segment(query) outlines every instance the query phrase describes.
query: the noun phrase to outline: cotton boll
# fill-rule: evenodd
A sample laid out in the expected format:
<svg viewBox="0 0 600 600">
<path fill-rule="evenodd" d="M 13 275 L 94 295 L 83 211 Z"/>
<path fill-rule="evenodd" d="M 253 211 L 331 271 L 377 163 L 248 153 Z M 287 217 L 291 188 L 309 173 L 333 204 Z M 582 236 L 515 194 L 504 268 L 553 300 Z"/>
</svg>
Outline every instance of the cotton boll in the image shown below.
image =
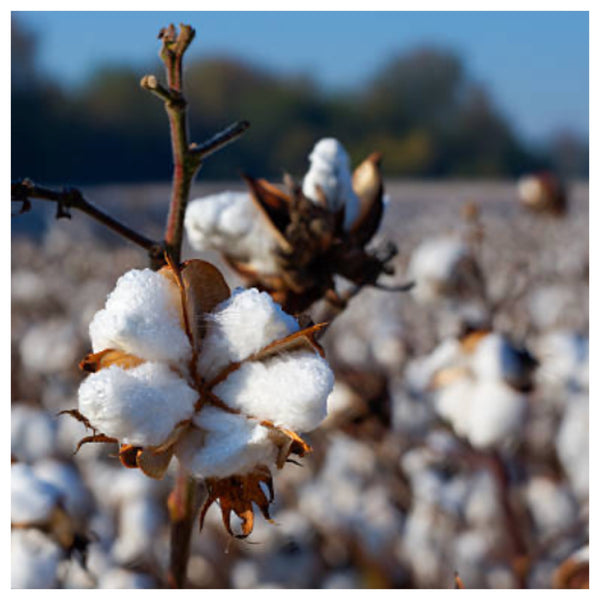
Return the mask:
<svg viewBox="0 0 600 600">
<path fill-rule="evenodd" d="M 117 563 L 124 564 L 133 563 L 146 557 L 152 558 L 155 553 L 157 542 L 161 527 L 164 522 L 164 516 L 163 511 L 153 499 L 145 497 L 139 497 L 123 503 L 119 513 L 119 532 L 112 549 L 112 556 Z"/>
<path fill-rule="evenodd" d="M 163 276 L 149 269 L 129 271 L 119 278 L 115 288 L 107 298 L 105 308 L 96 314 L 90 325 L 90 335 L 94 353 L 109 348 L 122 350 L 146 360 L 178 363 L 187 360 L 191 355 L 191 346 L 179 320 L 178 306 L 180 302 L 178 289 Z"/>
<path fill-rule="evenodd" d="M 468 416 L 468 429 L 467 436 L 472 445 L 478 448 L 488 448 L 493 447 L 513 438 L 517 435 L 522 427 L 527 408 L 526 398 L 513 390 L 505 384 L 493 381 L 481 381 L 473 388 L 470 410 Z"/>
<path fill-rule="evenodd" d="M 260 575 L 259 566 L 252 560 L 247 559 L 245 560 L 239 560 L 235 562 L 231 570 L 230 579 L 232 588 L 237 589 L 252 589 L 258 587 L 260 580 Z"/>
<path fill-rule="evenodd" d="M 39 478 L 30 466 L 22 463 L 16 463 L 11 466 L 11 523 L 16 524 L 43 523 L 49 520 L 54 510 L 61 500 L 61 492 L 53 485 Z"/>
<path fill-rule="evenodd" d="M 318 202 L 319 198 L 317 187 L 321 189 L 327 199 L 328 207 L 332 212 L 336 212 L 345 206 L 344 230 L 349 230 L 359 214 L 360 202 L 352 187 L 352 175 L 350 167 L 350 158 L 340 142 L 333 138 L 324 138 L 315 145 L 309 157 L 310 167 L 303 181 L 303 192 L 306 197 L 314 202 Z"/>
<path fill-rule="evenodd" d="M 55 319 L 33 326 L 26 332 L 19 345 L 21 359 L 25 368 L 31 372 L 47 375 L 70 369 L 75 367 L 80 352 L 79 341 L 74 326 L 68 321 L 61 319 Z"/>
<path fill-rule="evenodd" d="M 458 535 L 454 541 L 453 562 L 453 566 L 460 575 L 467 588 L 481 588 L 484 582 L 488 556 L 491 550 L 490 546 L 486 538 L 478 530 L 469 530 Z"/>
<path fill-rule="evenodd" d="M 98 580 L 98 589 L 153 589 L 157 587 L 155 582 L 152 577 L 143 573 L 139 573 L 120 568 L 113 568 L 101 575 Z"/>
<path fill-rule="evenodd" d="M 12 530 L 11 535 L 11 588 L 16 589 L 47 589 L 57 587 L 57 569 L 63 553 L 60 547 L 38 530 L 29 529 L 27 530 Z"/>
<path fill-rule="evenodd" d="M 64 507 L 71 516 L 81 517 L 85 516 L 90 507 L 90 501 L 89 494 L 83 483 L 77 470 L 70 464 L 51 459 L 47 459 L 36 463 L 33 467 L 33 472 L 39 479 L 52 485 L 59 491 L 64 502 Z"/>
<path fill-rule="evenodd" d="M 198 251 L 214 250 L 222 252 L 235 259 L 247 264 L 259 272 L 269 274 L 277 271 L 276 255 L 275 250 L 276 242 L 247 192 L 226 192 L 193 200 L 188 206 L 185 217 L 185 227 L 191 246 Z"/>
<path fill-rule="evenodd" d="M 115 365 L 110 366 L 90 375 L 84 380 L 79 389 L 79 409 L 99 431 L 122 442 L 142 446 L 154 446 L 162 444 L 178 423 L 188 418 L 192 415 L 197 397 L 197 393 L 166 365 L 149 362 L 128 370 L 124 370 Z"/>
<path fill-rule="evenodd" d="M 440 299 L 453 282 L 457 275 L 456 270 L 461 261 L 468 255 L 468 247 L 457 237 L 442 237 L 424 241 L 414 252 L 411 257 L 408 270 L 409 278 L 415 281 L 415 286 L 411 291 L 417 301 L 425 304 L 432 303 Z"/>
<path fill-rule="evenodd" d="M 241 361 L 276 340 L 287 336 L 299 330 L 296 320 L 281 309 L 267 293 L 258 291 L 254 288 L 246 290 L 239 288 L 232 293 L 231 297 L 222 303 L 208 316 L 207 329 L 198 363 L 199 372 L 206 378 L 214 377 L 224 367 L 233 362 Z"/>
<path fill-rule="evenodd" d="M 458 435 L 465 437 L 470 436 L 471 428 L 471 413 L 473 405 L 473 398 L 475 394 L 475 383 L 470 379 L 466 377 L 462 377 L 439 390 L 436 394 L 434 399 L 434 403 L 436 411 L 441 417 L 449 422 Z"/>
<path fill-rule="evenodd" d="M 228 376 L 226 380 L 214 388 L 215 394 L 231 407 L 257 418 L 272 421 L 275 425 L 301 432 L 315 429 L 326 416 L 326 406 L 327 398 L 333 388 L 334 376 L 326 361 L 314 352 L 306 351 L 297 351 L 269 359 L 263 362 L 247 362 Z"/>
<path fill-rule="evenodd" d="M 464 506 L 464 512 L 467 523 L 472 526 L 483 528 L 502 521 L 503 517 L 503 510 L 499 500 L 500 496 L 496 481 L 493 478 L 489 471 L 480 470 L 472 476 L 470 490 Z"/>
<path fill-rule="evenodd" d="M 12 406 L 11 415 L 11 452 L 17 459 L 27 462 L 33 462 L 53 454 L 57 435 L 57 421 L 51 415 L 46 412 L 19 403 Z"/>
<path fill-rule="evenodd" d="M 440 343 L 429 355 L 412 360 L 407 366 L 405 374 L 408 388 L 415 393 L 423 393 L 429 386 L 435 373 L 441 369 L 456 363 L 461 360 L 461 348 L 459 340 L 452 338 L 447 338 Z"/>
<path fill-rule="evenodd" d="M 564 469 L 575 493 L 581 501 L 587 501 L 589 492 L 589 401 L 587 395 L 574 396 L 567 405 L 556 438 L 556 449 L 560 462 Z"/>
<path fill-rule="evenodd" d="M 176 448 L 176 453 L 180 461 L 197 477 L 225 477 L 233 475 L 241 475 L 251 471 L 259 464 L 271 465 L 275 461 L 277 450 L 270 438 L 268 429 L 256 421 L 237 414 L 231 414 L 213 407 L 206 407 L 194 417 L 194 424 L 199 430 L 188 434 L 181 439 Z"/>
<path fill-rule="evenodd" d="M 529 510 L 532 515 L 535 525 L 542 535 L 552 535 L 558 533 L 564 529 L 568 529 L 570 525 L 574 524 L 577 518 L 577 505 L 565 486 L 560 485 L 545 477 L 536 477 L 528 482 L 525 494 Z"/>
</svg>

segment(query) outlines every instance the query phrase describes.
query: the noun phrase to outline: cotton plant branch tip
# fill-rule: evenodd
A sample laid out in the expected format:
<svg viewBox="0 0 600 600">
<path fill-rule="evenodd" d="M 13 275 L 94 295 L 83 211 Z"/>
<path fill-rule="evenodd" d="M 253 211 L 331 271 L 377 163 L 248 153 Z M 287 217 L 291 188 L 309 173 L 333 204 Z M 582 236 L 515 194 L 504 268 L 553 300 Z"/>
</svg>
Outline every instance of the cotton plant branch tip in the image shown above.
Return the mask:
<svg viewBox="0 0 600 600">
<path fill-rule="evenodd" d="M 202 160 L 223 148 L 237 139 L 247 131 L 250 126 L 248 121 L 243 120 L 232 124 L 225 129 L 218 133 L 208 140 L 200 144 L 191 144 L 189 148 L 189 153 L 198 160 Z"/>
</svg>

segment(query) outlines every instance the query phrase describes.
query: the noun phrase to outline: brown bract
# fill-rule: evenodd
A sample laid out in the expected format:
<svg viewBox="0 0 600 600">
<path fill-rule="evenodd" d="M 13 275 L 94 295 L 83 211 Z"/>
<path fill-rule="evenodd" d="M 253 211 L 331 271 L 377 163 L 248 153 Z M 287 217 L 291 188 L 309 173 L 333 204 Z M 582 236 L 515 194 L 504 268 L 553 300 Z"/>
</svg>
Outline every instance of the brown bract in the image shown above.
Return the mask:
<svg viewBox="0 0 600 600">
<path fill-rule="evenodd" d="M 314 336 L 325 324 L 313 325 L 275 341 L 240 362 L 230 364 L 208 382 L 196 370 L 197 359 L 202 350 L 202 341 L 206 332 L 206 316 L 230 296 L 230 290 L 221 273 L 211 264 L 201 260 L 190 260 L 177 267 L 167 258 L 167 265 L 158 272 L 177 288 L 180 301 L 178 305 L 180 323 L 188 338 L 193 351 L 189 364 L 170 366 L 199 393 L 195 408 L 199 412 L 207 404 L 232 413 L 240 414 L 238 410 L 232 408 L 217 397 L 212 390 L 245 362 L 265 360 L 279 353 L 311 348 L 323 356 L 324 352 Z M 273 498 L 271 473 L 267 465 L 257 465 L 252 472 L 224 478 L 211 478 L 207 480 L 209 495 L 201 510 L 201 527 L 207 510 L 215 500 L 219 501 L 227 531 L 233 535 L 228 521 L 232 510 L 242 519 L 242 537 L 248 536 L 253 526 L 253 504 L 257 505 L 268 520 L 268 506 Z M 119 443 L 118 457 L 125 468 L 140 468 L 149 478 L 162 479 L 174 454 L 176 444 L 181 437 L 195 427 L 191 418 L 179 423 L 164 442 L 158 446 L 143 447 L 121 442 L 96 430 L 90 421 L 76 409 L 62 411 L 83 423 L 93 433 L 79 441 L 76 452 L 86 443 Z M 267 420 L 260 422 L 271 431 L 269 437 L 277 451 L 276 466 L 281 469 L 291 454 L 303 457 L 311 448 L 294 432 L 275 425 Z M 125 370 L 137 367 L 145 362 L 143 358 L 112 348 L 86 355 L 79 365 L 82 370 L 91 374 L 113 365 Z M 268 499 L 261 487 L 262 482 L 270 491 Z M 253 415 L 244 415 L 251 420 Z"/>
<path fill-rule="evenodd" d="M 244 176 L 254 202 L 276 243 L 277 272 L 272 274 L 260 273 L 249 264 L 224 255 L 229 264 L 252 285 L 269 292 L 285 311 L 296 314 L 305 310 L 318 299 L 335 295 L 334 275 L 339 275 L 360 286 L 374 284 L 382 273 L 393 274 L 393 269 L 389 263 L 397 250 L 390 245 L 385 253 L 369 253 L 364 248 L 378 230 L 383 213 L 383 182 L 380 170 L 381 155 L 375 152 L 359 165 L 353 175 L 352 186 L 360 201 L 360 209 L 357 217 L 348 230 L 344 229 L 344 206 L 337 213 L 329 210 L 326 197 L 322 192 L 315 203 L 303 195 L 301 188 L 286 177 L 287 192 L 282 191 L 265 180 Z"/>
</svg>

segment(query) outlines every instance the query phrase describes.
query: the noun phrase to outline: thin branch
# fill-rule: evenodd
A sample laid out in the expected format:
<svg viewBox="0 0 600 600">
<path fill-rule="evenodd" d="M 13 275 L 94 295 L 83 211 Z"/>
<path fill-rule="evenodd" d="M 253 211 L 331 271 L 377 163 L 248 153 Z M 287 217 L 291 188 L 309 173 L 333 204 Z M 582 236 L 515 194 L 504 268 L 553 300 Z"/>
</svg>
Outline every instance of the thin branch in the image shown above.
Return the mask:
<svg viewBox="0 0 600 600">
<path fill-rule="evenodd" d="M 250 125 L 248 121 L 240 121 L 231 125 L 208 140 L 199 145 L 193 143 L 189 149 L 191 154 L 201 160 L 223 148 L 238 138 L 248 129 Z"/>
<path fill-rule="evenodd" d="M 11 183 L 11 200 L 17 202 L 23 202 L 22 213 L 30 209 L 30 199 L 36 199 L 55 202 L 57 206 L 56 218 L 71 218 L 70 209 L 76 209 L 86 214 L 107 227 L 124 238 L 138 245 L 147 251 L 152 261 L 162 256 L 163 251 L 161 243 L 148 238 L 127 226 L 89 202 L 77 188 L 64 188 L 59 191 L 34 184 L 31 180 L 25 179 Z"/>
</svg>

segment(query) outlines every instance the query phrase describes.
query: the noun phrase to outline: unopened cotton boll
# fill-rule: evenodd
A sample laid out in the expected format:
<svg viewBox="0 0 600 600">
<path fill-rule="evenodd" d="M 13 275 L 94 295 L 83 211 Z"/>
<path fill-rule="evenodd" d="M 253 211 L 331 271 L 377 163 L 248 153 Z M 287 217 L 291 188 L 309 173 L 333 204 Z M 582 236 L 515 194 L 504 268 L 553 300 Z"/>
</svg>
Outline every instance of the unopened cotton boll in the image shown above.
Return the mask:
<svg viewBox="0 0 600 600">
<path fill-rule="evenodd" d="M 222 252 L 264 273 L 272 273 L 277 271 L 275 249 L 276 243 L 261 215 L 247 192 L 235 192 L 227 191 L 222 193 L 203 197 L 189 203 L 185 217 L 185 227 L 191 246 L 198 251 L 214 250 Z"/>
<path fill-rule="evenodd" d="M 179 321 L 177 288 L 160 274 L 149 269 L 131 270 L 120 277 L 115 288 L 109 295 L 104 309 L 96 313 L 90 325 L 90 335 L 94 353 L 110 348 L 120 350 L 150 361 L 181 362 L 191 357 L 191 345 Z"/>
<path fill-rule="evenodd" d="M 47 589 L 57 587 L 57 569 L 63 553 L 59 546 L 41 532 L 35 529 L 13 530 L 11 534 L 11 588 L 16 589 Z"/>
<path fill-rule="evenodd" d="M 241 361 L 265 347 L 276 340 L 287 336 L 299 330 L 298 324 L 294 318 L 283 311 L 268 294 L 252 288 L 247 290 L 238 287 L 227 300 L 219 305 L 207 318 L 207 329 L 197 367 L 206 379 L 213 377 L 228 364 Z"/>
<path fill-rule="evenodd" d="M 231 407 L 260 419 L 269 420 L 276 425 L 301 432 L 310 431 L 318 426 L 327 414 L 327 399 L 333 388 L 334 379 L 333 374 L 325 360 L 316 353 L 309 351 L 296 351 L 296 352 L 271 358 L 263 362 L 247 362 L 228 376 L 226 380 L 214 388 L 215 393 Z"/>
<path fill-rule="evenodd" d="M 253 419 L 249 419 L 242 415 L 231 414 L 213 407 L 206 407 L 194 417 L 194 424 L 199 430 L 186 435 L 177 445 L 176 453 L 179 459 L 188 470 L 198 477 L 227 477 L 235 474 L 241 475 L 253 470 L 259 464 L 272 464 L 276 456 L 276 449 L 269 436 L 269 430 Z"/>
<path fill-rule="evenodd" d="M 124 370 L 114 365 L 92 374 L 81 384 L 79 391 L 79 408 L 100 431 L 125 443 L 143 446 L 157 446 L 164 442 L 176 425 L 192 415 L 198 395 L 185 381 L 163 364 L 148 362 L 132 369 Z"/>
<path fill-rule="evenodd" d="M 321 189 L 326 198 L 329 209 L 333 212 L 338 212 L 343 206 L 345 210 L 344 223 L 344 229 L 348 231 L 360 212 L 360 201 L 352 187 L 352 175 L 350 167 L 350 159 L 344 148 L 339 141 L 333 138 L 325 138 L 316 143 L 309 157 L 310 167 L 303 181 L 303 192 L 306 197 L 314 202 L 318 202 L 320 196 L 317 188 Z"/>
</svg>

